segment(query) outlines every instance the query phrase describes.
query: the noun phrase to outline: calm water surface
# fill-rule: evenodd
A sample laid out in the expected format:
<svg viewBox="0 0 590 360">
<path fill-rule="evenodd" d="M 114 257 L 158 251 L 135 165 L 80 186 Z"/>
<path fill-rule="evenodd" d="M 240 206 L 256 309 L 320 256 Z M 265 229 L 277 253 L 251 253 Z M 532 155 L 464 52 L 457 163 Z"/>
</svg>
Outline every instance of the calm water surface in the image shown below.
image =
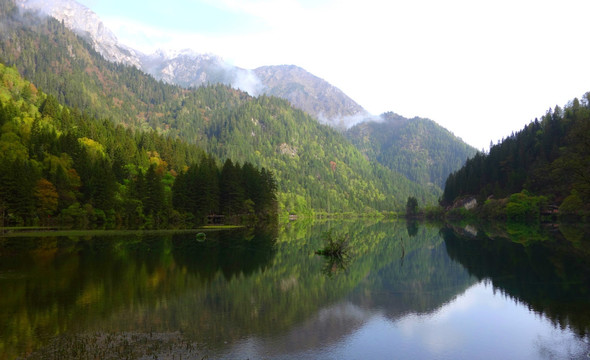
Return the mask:
<svg viewBox="0 0 590 360">
<path fill-rule="evenodd" d="M 590 238 L 583 227 L 567 226 L 549 229 L 521 226 L 475 228 L 408 224 L 401 222 L 334 222 L 317 224 L 293 223 L 281 229 L 227 231 L 207 234 L 207 241 L 197 241 L 194 234 L 157 234 L 74 237 L 0 237 L 0 359 L 28 358 L 33 359 L 107 358 L 164 359 L 396 359 L 590 359 Z M 313 253 L 322 246 L 322 234 L 330 229 L 336 234 L 348 234 L 351 247 L 350 258 L 345 262 L 331 261 Z"/>
</svg>

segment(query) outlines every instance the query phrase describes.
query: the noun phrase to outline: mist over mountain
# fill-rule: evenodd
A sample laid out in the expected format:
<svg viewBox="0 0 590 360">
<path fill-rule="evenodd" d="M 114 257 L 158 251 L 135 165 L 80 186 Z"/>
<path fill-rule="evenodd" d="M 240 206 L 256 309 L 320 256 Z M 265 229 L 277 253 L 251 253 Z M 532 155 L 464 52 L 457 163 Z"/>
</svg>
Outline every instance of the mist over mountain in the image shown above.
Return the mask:
<svg viewBox="0 0 590 360">
<path fill-rule="evenodd" d="M 204 54 L 191 50 L 173 51 L 159 50 L 152 54 L 145 54 L 120 43 L 116 37 L 93 11 L 73 0 L 15 0 L 20 8 L 39 11 L 60 21 L 90 42 L 97 52 L 110 61 L 137 67 L 159 80 L 185 87 L 197 87 L 209 84 L 221 83 L 247 92 L 253 96 L 268 94 L 289 100 L 293 106 L 306 112 L 325 124 L 345 128 L 363 119 L 367 113 L 364 109 L 341 91 L 324 80 L 294 65 L 264 66 L 253 70 L 245 69 L 229 64 L 220 57 L 212 54 Z"/>
<path fill-rule="evenodd" d="M 409 196 L 416 196 L 422 204 L 434 204 L 439 193 L 409 180 L 405 176 L 366 159 L 342 134 L 331 127 L 322 124 L 284 99 L 263 95 L 255 97 L 222 84 L 213 84 L 189 89 L 159 81 L 136 68 L 107 61 L 86 41 L 72 32 L 61 22 L 49 17 L 35 18 L 34 14 L 18 12 L 11 0 L 0 0 L 0 21 L 4 30 L 0 35 L 0 61 L 11 67 L 15 67 L 22 76 L 59 102 L 100 122 L 119 125 L 122 131 L 153 133 L 197 147 L 223 161 L 228 160 L 242 164 L 248 162 L 256 167 L 270 169 L 277 180 L 280 212 L 296 214 L 312 214 L 316 212 L 368 212 L 401 209 Z M 136 154 L 156 154 L 168 165 L 179 163 L 174 148 L 163 146 L 159 151 L 157 143 L 139 140 Z M 106 141 L 97 134 L 92 133 L 83 135 L 100 149 Z M 132 156 L 131 152 L 115 146 L 113 152 L 106 155 L 108 161 L 114 161 L 118 152 Z"/>
<path fill-rule="evenodd" d="M 234 88 L 248 92 L 251 96 L 256 96 L 264 92 L 265 87 L 257 76 L 250 70 L 240 68 L 229 64 L 220 57 L 213 54 L 202 54 L 189 49 L 179 51 L 172 51 L 158 50 L 156 53 L 142 56 L 141 61 L 141 69 L 155 78 L 170 84 L 174 84 L 189 88 L 219 83 L 231 86 Z"/>
<path fill-rule="evenodd" d="M 167 52 L 162 50 L 150 55 L 141 57 L 142 69 L 156 78 L 171 84 L 175 84 L 185 87 L 197 87 L 209 84 L 221 83 L 247 92 L 254 97 L 263 94 L 274 96 L 288 100 L 293 106 L 313 116 L 323 123 L 336 127 L 344 129 L 369 116 L 365 110 L 340 90 L 322 79 L 295 65 L 262 66 L 253 70 L 245 69 L 228 64 L 221 57 L 211 54 L 202 54 L 189 50 L 178 52 Z"/>
<path fill-rule="evenodd" d="M 119 43 L 115 35 L 106 28 L 98 16 L 87 8 L 72 0 L 59 0 L 48 3 L 38 0 L 16 0 L 19 9 L 33 9 L 56 18 L 83 38 L 107 60 L 113 63 L 134 67 L 165 83 L 190 88 L 206 87 L 211 84 L 224 84 L 256 96 L 264 94 L 286 99 L 296 108 L 304 111 L 323 123 L 344 131 L 349 140 L 362 152 L 368 161 L 377 163 L 394 172 L 404 174 L 407 178 L 430 188 L 423 193 L 439 193 L 448 174 L 458 169 L 474 150 L 434 122 L 424 119 L 406 119 L 392 113 L 384 114 L 381 122 L 366 122 L 375 118 L 340 90 L 322 79 L 295 65 L 264 66 L 251 70 L 240 68 L 227 63 L 220 56 L 199 53 L 193 50 L 171 51 L 160 50 L 148 55 L 131 49 Z M 61 89 L 55 90 L 66 104 L 83 108 L 100 117 L 113 116 L 113 110 L 124 122 L 145 128 L 160 129 L 171 136 L 182 136 L 204 142 L 206 148 L 220 157 L 237 156 L 229 147 L 222 151 L 210 144 L 212 139 L 218 141 L 228 134 L 217 125 L 206 121 L 213 116 L 199 105 L 199 113 L 204 114 L 204 119 L 190 119 L 190 107 L 185 101 L 177 106 L 163 96 L 168 90 L 154 90 L 146 79 L 134 80 L 138 75 L 128 69 L 121 73 L 107 74 L 101 65 L 92 64 L 83 71 L 100 74 L 94 90 L 81 75 L 66 75 L 72 70 L 51 68 L 47 69 L 60 77 Z M 299 140 L 280 135 L 284 140 L 274 145 L 279 153 L 299 156 L 302 143 L 295 145 Z M 54 58 L 55 63 L 67 67 L 67 63 L 79 56 L 69 40 L 63 47 L 68 48 L 66 58 Z M 128 82 L 144 84 L 119 88 L 116 96 L 113 87 L 122 81 L 122 75 Z M 111 92 L 111 97 L 106 97 L 98 107 L 94 102 L 101 97 L 99 86 Z M 220 103 L 209 103 L 207 109 L 221 109 L 232 105 Z M 40 72 L 37 64 L 37 70 L 27 67 L 20 67 L 25 75 Z M 262 123 L 255 115 L 249 118 L 254 125 Z M 253 138 L 257 132 L 256 126 L 246 132 Z M 212 134 L 204 126 L 219 128 Z M 73 77 L 74 81 L 66 81 L 63 76 Z M 197 125 L 200 120 L 205 120 L 205 124 Z M 273 145 L 278 139 L 269 139 Z M 91 97 L 80 98 L 83 93 Z M 234 141 L 227 137 L 223 142 Z M 121 107 L 122 102 L 131 106 Z M 405 183 L 405 189 L 413 187 Z M 162 120 L 171 117 L 176 120 Z M 44 89 L 49 86 L 41 83 Z M 345 130 L 356 124 L 351 130 Z M 308 134 L 301 134 L 304 139 Z"/>
<path fill-rule="evenodd" d="M 337 88 L 320 78 L 295 65 L 280 65 L 278 66 L 265 66 L 257 68 L 254 72 L 265 86 L 265 93 L 271 95 L 287 99 L 298 108 L 318 118 L 322 122 L 337 127 L 346 128 L 364 118 L 369 116 L 368 112 Z"/>
</svg>

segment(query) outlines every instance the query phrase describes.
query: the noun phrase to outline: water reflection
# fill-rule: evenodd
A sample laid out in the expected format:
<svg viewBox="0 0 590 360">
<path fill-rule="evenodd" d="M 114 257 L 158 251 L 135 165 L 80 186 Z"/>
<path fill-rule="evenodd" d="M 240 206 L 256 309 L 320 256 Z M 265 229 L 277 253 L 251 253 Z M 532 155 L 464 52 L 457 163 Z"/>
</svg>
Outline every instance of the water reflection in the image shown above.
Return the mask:
<svg viewBox="0 0 590 360">
<path fill-rule="evenodd" d="M 421 226 L 412 237 L 399 234 L 389 240 L 392 246 L 388 253 L 390 257 L 389 261 L 379 268 L 373 269 L 372 274 L 352 295 L 353 301 L 364 308 L 379 309 L 389 318 L 393 320 L 410 313 L 429 313 L 439 308 L 464 291 L 475 282 L 459 263 L 454 262 L 447 256 L 445 246 L 437 227 Z"/>
<path fill-rule="evenodd" d="M 271 262 L 276 252 L 275 246 L 277 238 L 277 230 L 276 226 L 272 228 L 257 229 L 257 231 L 241 230 L 214 232 L 208 234 L 205 241 L 195 241 L 195 234 L 177 234 L 172 237 L 172 254 L 176 265 L 184 267 L 191 273 L 197 274 L 201 277 L 211 281 L 220 270 L 227 281 L 239 275 L 249 276 L 257 271 L 264 271 Z"/>
<path fill-rule="evenodd" d="M 141 235 L 115 237 L 0 239 L 0 294 L 0 333 L 0 359 L 11 359 L 31 353 L 31 358 L 45 358 L 49 352 L 93 344 L 87 353 L 109 346 L 128 357 L 192 358 L 389 358 L 393 353 L 402 358 L 480 358 L 478 350 L 490 347 L 489 358 L 536 358 L 563 353 L 571 344 L 573 359 L 585 350 L 582 336 L 588 333 L 588 282 L 587 243 L 577 230 L 568 230 L 568 238 L 528 229 L 483 229 L 475 237 L 468 232 L 411 222 L 292 223 L 281 229 L 208 233 L 204 242 L 195 241 L 195 234 Z M 313 253 L 323 245 L 322 233 L 334 228 L 350 236 L 351 262 L 333 265 Z M 530 308 L 564 327 L 571 326 L 576 334 L 552 326 L 526 308 Z M 562 345 L 553 345 L 548 339 L 562 339 Z M 500 240 L 506 234 L 513 236 L 511 240 Z M 517 303 L 497 293 L 517 299 Z"/>
<path fill-rule="evenodd" d="M 522 226 L 516 225 L 517 229 L 504 229 L 500 232 L 496 231 L 494 237 L 489 237 L 480 231 L 478 237 L 458 229 L 446 228 L 442 230 L 449 256 L 460 263 L 473 275 L 480 279 L 489 279 L 495 287 L 511 297 L 525 304 L 534 311 L 547 317 L 557 325 L 563 328 L 570 326 L 581 336 L 589 335 L 590 328 L 590 243 L 582 244 L 580 238 L 576 241 L 570 241 L 559 232 L 550 232 L 546 229 L 534 228 L 535 233 L 522 241 Z"/>
<path fill-rule="evenodd" d="M 571 332 L 558 330 L 551 326 L 542 318 L 533 316 L 520 305 L 501 297 L 495 296 L 493 287 L 482 282 L 474 285 L 450 302 L 432 312 L 420 314 L 410 313 L 393 321 L 388 317 L 377 314 L 359 329 L 343 340 L 339 344 L 308 358 L 327 358 L 350 359 L 367 358 L 372 359 L 391 358 L 414 359 L 582 359 L 586 357 L 588 346 Z"/>
<path fill-rule="evenodd" d="M 418 234 L 419 226 L 418 222 L 415 220 L 409 219 L 406 224 L 408 236 L 411 237 L 413 237 L 417 235 Z"/>
<path fill-rule="evenodd" d="M 194 241 L 195 234 L 143 235 L 82 237 L 1 238 L 0 243 L 0 353 L 0 359 L 13 359 L 36 349 L 56 335 L 85 333 L 95 331 L 102 333 L 127 331 L 136 332 L 176 332 L 193 319 L 185 319 L 186 311 L 167 312 L 168 304 L 185 303 L 177 300 L 188 294 L 206 293 L 207 285 L 219 277 L 229 279 L 264 270 L 273 259 L 277 237 L 276 227 L 264 229 L 209 233 L 207 242 L 203 244 Z M 197 301 L 188 306 L 198 306 Z"/>
</svg>

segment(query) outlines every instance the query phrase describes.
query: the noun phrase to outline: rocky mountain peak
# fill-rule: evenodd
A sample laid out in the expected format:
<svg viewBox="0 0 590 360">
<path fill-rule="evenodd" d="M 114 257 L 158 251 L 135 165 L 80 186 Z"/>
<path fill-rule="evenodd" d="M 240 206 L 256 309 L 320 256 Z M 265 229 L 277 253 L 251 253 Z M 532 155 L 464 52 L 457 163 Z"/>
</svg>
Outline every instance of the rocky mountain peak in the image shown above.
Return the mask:
<svg viewBox="0 0 590 360">
<path fill-rule="evenodd" d="M 253 96 L 265 94 L 287 99 L 296 107 L 315 117 L 320 121 L 335 127 L 346 128 L 366 118 L 368 114 L 362 107 L 337 88 L 320 78 L 295 65 L 264 66 L 253 70 L 245 69 L 229 64 L 217 55 L 199 53 L 191 49 L 173 50 L 159 50 L 152 54 L 147 55 L 119 43 L 116 37 L 93 11 L 73 0 L 13 0 L 21 9 L 38 11 L 63 22 L 68 27 L 82 36 L 106 59 L 110 61 L 135 66 L 159 80 L 186 87 L 197 87 L 208 84 L 222 83 L 247 92 Z"/>
<path fill-rule="evenodd" d="M 368 112 L 339 89 L 322 79 L 295 65 L 277 65 L 259 67 L 253 71 L 265 86 L 269 95 L 285 98 L 299 108 L 317 117 L 320 121 L 336 127 L 347 127 L 364 119 L 369 116 Z"/>
<path fill-rule="evenodd" d="M 30 10 L 35 10 L 64 22 L 66 26 L 85 38 L 91 43 L 95 50 L 108 60 L 114 62 L 135 66 L 141 69 L 140 53 L 119 43 L 115 35 L 106 27 L 97 14 L 83 5 L 73 0 L 55 0 L 51 1 L 41 0 L 15 0 L 15 2 L 21 9 Z"/>
</svg>

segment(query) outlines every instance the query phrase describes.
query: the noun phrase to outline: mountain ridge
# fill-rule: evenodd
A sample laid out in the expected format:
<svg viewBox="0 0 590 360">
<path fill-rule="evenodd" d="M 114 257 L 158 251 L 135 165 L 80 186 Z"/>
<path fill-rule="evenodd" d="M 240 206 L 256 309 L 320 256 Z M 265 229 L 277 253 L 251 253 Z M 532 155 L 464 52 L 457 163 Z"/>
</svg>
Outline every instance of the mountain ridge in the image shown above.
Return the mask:
<svg viewBox="0 0 590 360">
<path fill-rule="evenodd" d="M 369 113 L 340 90 L 327 82 L 296 65 L 273 65 L 258 67 L 253 71 L 267 88 L 266 94 L 284 98 L 295 104 L 302 110 L 315 115 L 322 122 L 340 128 L 347 128 L 351 119 L 355 117 L 370 117 Z M 330 101 L 325 101 L 328 97 Z"/>
<path fill-rule="evenodd" d="M 416 117 L 409 119 L 392 112 L 386 112 L 374 120 L 366 121 L 352 127 L 345 132 L 346 137 L 369 159 L 373 160 L 390 169 L 395 169 L 403 174 L 409 179 L 428 186 L 433 185 L 439 189 L 443 188 L 448 174 L 459 169 L 468 158 L 475 155 L 476 149 L 468 145 L 449 131 L 430 119 Z"/>
<path fill-rule="evenodd" d="M 63 21 L 66 26 L 86 39 L 103 57 L 112 62 L 121 63 L 141 68 L 140 52 L 120 43 L 112 31 L 106 27 L 97 14 L 85 6 L 73 0 L 56 0 L 49 2 L 42 0 L 14 0 L 17 6 L 22 9 L 33 10 L 37 10 L 43 14 L 51 16 L 59 21 Z"/>
<path fill-rule="evenodd" d="M 225 62 L 221 57 L 211 54 L 203 54 L 192 51 L 167 51 L 159 50 L 152 54 L 145 54 L 120 43 L 116 37 L 93 11 L 73 0 L 56 0 L 48 2 L 41 0 L 14 0 L 21 9 L 36 10 L 64 22 L 66 26 L 88 40 L 96 50 L 109 61 L 137 67 L 159 80 L 189 88 L 216 83 L 222 83 L 247 92 L 254 97 L 263 93 L 288 99 L 294 106 L 307 112 L 322 122 L 337 127 L 347 127 L 346 120 L 351 116 L 368 114 L 362 107 L 341 91 L 326 81 L 300 68 L 289 68 L 296 71 L 288 75 L 291 81 L 287 84 L 279 85 L 273 82 L 264 80 L 275 78 L 278 74 L 260 79 L 259 74 L 269 75 L 269 69 L 273 69 L 277 72 L 282 69 L 280 76 L 285 76 L 284 67 L 262 67 L 254 70 L 241 68 Z M 293 89 L 292 94 L 284 90 L 290 87 Z M 297 83 L 302 87 L 292 87 Z"/>
<path fill-rule="evenodd" d="M 219 57 L 213 54 L 200 54 L 192 50 L 182 50 L 171 52 L 160 51 L 151 55 L 140 54 L 143 64 L 153 68 L 146 73 L 160 73 L 160 76 L 151 76 L 161 81 L 189 88 L 201 87 L 216 83 L 235 84 L 238 78 L 248 86 L 238 86 L 244 90 L 265 87 L 259 80 L 263 78 L 267 84 L 267 92 L 301 105 L 293 107 L 301 109 L 303 104 L 311 109 L 302 109 L 309 113 L 316 113 L 316 118 L 345 133 L 356 147 L 361 150 L 367 160 L 381 165 L 393 172 L 401 171 L 404 176 L 425 186 L 432 188 L 426 192 L 440 193 L 442 185 L 439 180 L 449 173 L 434 176 L 430 174 L 426 176 L 424 166 L 443 168 L 450 173 L 458 168 L 465 159 L 451 167 L 446 166 L 446 159 L 440 159 L 443 165 L 413 148 L 411 143 L 386 141 L 378 146 L 388 148 L 389 155 L 377 154 L 374 149 L 369 152 L 369 146 L 353 139 L 346 130 L 348 124 L 374 118 L 339 90 L 303 69 L 295 65 L 281 65 L 260 67 L 251 71 L 229 66 Z M 158 111 L 153 105 L 162 97 L 148 88 L 153 87 L 141 79 L 142 84 L 136 90 L 121 88 L 125 92 L 102 101 L 110 111 L 100 107 L 91 107 L 97 117 L 109 117 L 112 112 L 118 113 L 121 104 L 136 104 L 121 108 L 129 119 L 137 126 L 148 128 L 154 128 L 171 136 L 180 136 L 183 132 L 195 137 L 193 141 L 199 141 L 207 148 L 221 158 L 229 156 L 210 147 L 210 133 L 187 128 L 176 120 L 172 123 L 162 124 L 160 119 L 172 116 L 177 119 L 184 118 L 182 105 L 174 105 L 175 110 Z M 328 108 L 333 121 L 327 121 L 322 115 L 322 109 L 318 109 L 317 104 L 322 100 L 325 93 L 339 95 L 341 100 L 332 108 Z M 288 139 L 276 145 L 279 154 L 297 154 L 298 146 Z M 85 80 L 77 80 L 62 86 L 69 87 L 79 87 L 78 93 L 89 92 L 88 88 L 79 86 Z M 132 70 L 126 69 L 124 79 L 130 79 L 138 76 Z M 114 77 L 112 81 L 104 81 L 100 86 L 113 87 L 118 81 Z M 431 132 L 422 132 L 425 141 L 435 142 Z M 406 163 L 418 164 L 422 167 L 419 172 Z M 70 49 L 70 59 L 61 60 L 55 63 L 64 63 L 74 60 Z M 95 65 L 91 65 L 86 71 L 98 73 Z M 21 3 L 33 4 L 36 0 L 17 0 Z M 80 106 L 88 101 L 67 104 L 71 106 Z M 393 155 L 396 161 L 391 162 L 392 153 L 403 153 L 403 156 Z M 320 90 L 316 91 L 310 84 L 320 84 Z M 459 138 L 449 138 L 450 142 L 454 141 L 464 144 Z M 74 3 L 74 0 L 59 0 L 58 2 Z M 212 136 L 215 138 L 224 132 L 218 131 Z M 182 74 L 186 76 L 183 83 L 179 84 Z M 193 123 L 195 119 L 186 119 L 186 124 Z M 142 103 L 135 103 L 138 94 Z M 251 129 L 249 134 L 256 134 L 256 129 Z M 284 89 L 290 87 L 295 88 L 291 92 Z M 82 37 L 88 41 L 88 34 Z M 96 92 L 89 97 L 96 98 Z M 93 30 L 101 26 L 91 26 Z M 252 117 L 253 122 L 260 120 Z M 199 83 L 190 82 L 198 79 Z M 234 140 L 243 143 L 239 138 Z M 98 77 L 104 80 L 105 76 Z M 90 46 L 95 47 L 91 41 Z"/>
<path fill-rule="evenodd" d="M 279 186 L 279 201 L 282 213 L 305 214 L 351 211 L 364 213 L 402 208 L 408 196 L 416 196 L 423 203 L 434 203 L 437 195 L 400 174 L 368 160 L 339 132 L 295 108 L 287 100 L 264 95 L 254 98 L 246 93 L 218 84 L 189 89 L 159 81 L 135 68 L 109 62 L 92 48 L 88 43 L 68 30 L 63 23 L 50 18 L 35 22 L 29 21 L 25 23 L 11 11 L 8 0 L 0 0 L 0 19 L 5 25 L 6 30 L 0 37 L 0 52 L 3 62 L 10 66 L 15 66 L 24 77 L 65 105 L 99 119 L 120 124 L 133 131 L 151 131 L 194 144 L 222 161 L 228 159 L 241 163 L 248 162 L 259 168 L 271 169 L 275 175 Z M 141 143 L 143 151 L 154 151 L 153 144 Z M 174 158 L 172 150 L 168 149 L 160 157 Z"/>
</svg>

